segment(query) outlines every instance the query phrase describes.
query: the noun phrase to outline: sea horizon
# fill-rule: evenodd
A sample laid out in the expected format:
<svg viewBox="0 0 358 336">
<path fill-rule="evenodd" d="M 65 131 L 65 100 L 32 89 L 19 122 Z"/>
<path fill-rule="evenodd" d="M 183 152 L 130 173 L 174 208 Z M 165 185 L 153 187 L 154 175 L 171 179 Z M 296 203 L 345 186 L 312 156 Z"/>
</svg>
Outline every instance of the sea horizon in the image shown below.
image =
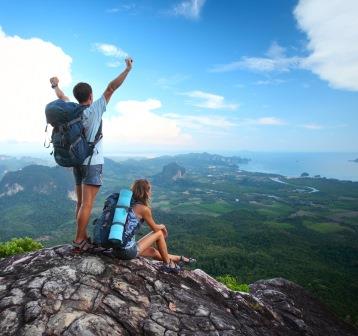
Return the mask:
<svg viewBox="0 0 358 336">
<path fill-rule="evenodd" d="M 358 158 L 358 152 L 334 152 L 324 151 L 310 152 L 266 151 L 253 151 L 249 150 L 229 151 L 207 150 L 188 151 L 150 151 L 105 153 L 105 157 L 112 158 L 122 161 L 128 159 L 154 158 L 167 155 L 172 156 L 191 153 L 201 153 L 205 152 L 225 156 L 236 156 L 250 160 L 248 163 L 239 165 L 240 169 L 252 172 L 256 172 L 282 175 L 288 177 L 300 177 L 302 173 L 307 173 L 312 177 L 319 175 L 321 177 L 338 179 L 339 180 L 358 181 L 358 163 L 352 161 Z M 42 153 L 26 153 L 6 154 L 2 153 L 1 155 L 7 155 L 13 157 L 20 158 L 25 156 L 39 158 L 50 162 L 53 160 L 52 156 Z"/>
<path fill-rule="evenodd" d="M 252 172 L 269 173 L 282 175 L 288 177 L 300 177 L 302 173 L 307 173 L 312 177 L 319 175 L 321 177 L 338 179 L 339 180 L 358 181 L 358 163 L 352 161 L 358 158 L 358 152 L 303 152 L 271 151 L 250 151 L 246 150 L 240 151 L 220 151 L 205 150 L 201 151 L 154 152 L 122 153 L 111 154 L 105 156 L 115 158 L 153 158 L 165 155 L 171 156 L 192 153 L 202 153 L 204 152 L 226 156 L 238 156 L 246 159 L 250 159 L 249 163 L 239 165 L 240 169 Z"/>
</svg>

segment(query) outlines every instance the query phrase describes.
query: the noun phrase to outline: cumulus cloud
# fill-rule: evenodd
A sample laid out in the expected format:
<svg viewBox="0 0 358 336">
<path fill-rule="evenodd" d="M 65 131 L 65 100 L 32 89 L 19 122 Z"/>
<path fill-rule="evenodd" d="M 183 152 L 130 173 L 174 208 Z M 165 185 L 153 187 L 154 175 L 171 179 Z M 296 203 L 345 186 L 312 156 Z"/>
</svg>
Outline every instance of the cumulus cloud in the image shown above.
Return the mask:
<svg viewBox="0 0 358 336">
<path fill-rule="evenodd" d="M 244 69 L 259 72 L 266 72 L 266 73 L 275 71 L 280 72 L 287 72 L 291 70 L 299 67 L 301 62 L 302 58 L 297 56 L 288 57 L 286 54 L 286 49 L 281 46 L 276 42 L 273 42 L 266 53 L 265 57 L 251 57 L 243 56 L 240 60 L 236 61 L 226 64 L 217 65 L 210 69 L 210 72 L 227 72 L 239 70 Z"/>
<path fill-rule="evenodd" d="M 173 14 L 178 16 L 182 16 L 186 18 L 195 20 L 199 18 L 204 5 L 206 1 L 207 0 L 184 0 L 179 3 L 173 8 L 172 12 Z"/>
<path fill-rule="evenodd" d="M 332 0 L 328 1 L 324 0 L 300 0 L 294 11 L 299 27 L 307 34 L 308 40 L 308 48 L 311 54 L 303 61 L 302 65 L 316 74 L 322 79 L 328 81 L 332 87 L 336 88 L 352 90 L 358 90 L 358 22 L 357 18 L 358 12 L 358 0 Z"/>
<path fill-rule="evenodd" d="M 182 145 L 191 143 L 191 136 L 182 132 L 176 121 L 165 116 L 162 116 L 155 112 L 162 106 L 161 101 L 154 99 L 148 99 L 144 101 L 131 100 L 118 102 L 115 107 L 117 114 L 113 116 L 104 115 L 104 130 L 106 137 L 106 142 L 118 143 L 118 146 L 129 144 L 158 145 Z"/>
<path fill-rule="evenodd" d="M 193 99 L 194 97 L 195 101 L 191 102 L 194 106 L 203 108 L 212 109 L 223 109 L 234 110 L 238 108 L 240 106 L 237 104 L 229 103 L 225 102 L 225 98 L 222 96 L 197 90 L 196 91 L 192 91 L 184 93 L 182 94 Z"/>
<path fill-rule="evenodd" d="M 18 36 L 9 36 L 0 28 L 0 81 L 1 103 L 2 118 L 1 123 L 0 142 L 5 143 L 18 143 L 20 147 L 22 143 L 37 143 L 41 151 L 44 138 L 44 130 L 46 124 L 44 110 L 46 104 L 50 101 L 55 99 L 55 95 L 50 87 L 49 78 L 56 75 L 60 78 L 61 87 L 67 87 L 71 82 L 71 65 L 72 59 L 59 47 L 50 42 L 45 41 L 38 38 L 33 38 L 25 39 Z"/>
</svg>

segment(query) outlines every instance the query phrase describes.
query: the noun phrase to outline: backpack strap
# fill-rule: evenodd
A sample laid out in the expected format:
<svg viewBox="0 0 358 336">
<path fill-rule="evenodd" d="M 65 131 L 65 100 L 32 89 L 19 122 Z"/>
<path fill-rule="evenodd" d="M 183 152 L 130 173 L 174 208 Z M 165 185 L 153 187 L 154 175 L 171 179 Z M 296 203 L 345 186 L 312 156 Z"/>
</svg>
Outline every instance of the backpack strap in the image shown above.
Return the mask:
<svg viewBox="0 0 358 336">
<path fill-rule="evenodd" d="M 66 126 L 71 126 L 71 125 L 76 123 L 82 120 L 82 115 L 79 117 L 74 119 L 69 122 L 65 123 Z"/>
<path fill-rule="evenodd" d="M 92 150 L 92 152 L 88 162 L 87 168 L 89 168 L 93 155 L 95 146 L 96 146 L 99 141 L 103 138 L 102 127 L 102 119 L 99 127 L 95 136 L 95 138 L 93 142 L 89 142 L 89 144 Z"/>
<path fill-rule="evenodd" d="M 46 146 L 47 136 L 48 122 L 46 125 L 45 131 L 45 135 L 44 146 L 45 148 L 49 148 L 51 143 L 51 142 L 50 140 Z"/>
</svg>

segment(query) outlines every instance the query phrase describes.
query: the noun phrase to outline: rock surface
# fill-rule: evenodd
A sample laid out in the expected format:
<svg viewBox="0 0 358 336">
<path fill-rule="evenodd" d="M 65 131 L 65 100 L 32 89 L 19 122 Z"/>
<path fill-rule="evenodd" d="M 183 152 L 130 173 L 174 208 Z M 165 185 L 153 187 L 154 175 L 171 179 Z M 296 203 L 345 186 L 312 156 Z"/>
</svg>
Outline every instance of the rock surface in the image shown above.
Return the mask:
<svg viewBox="0 0 358 336">
<path fill-rule="evenodd" d="M 251 285 L 251 294 L 231 291 L 200 270 L 190 271 L 183 271 L 178 275 L 167 274 L 159 270 L 158 263 L 141 258 L 130 261 L 120 261 L 106 256 L 85 254 L 80 256 L 71 254 L 70 245 L 66 245 L 46 249 L 23 255 L 0 260 L 0 335 L 64 335 L 68 336 L 135 335 L 159 335 L 166 336 L 183 335 L 212 336 L 217 335 L 230 336 L 239 335 L 254 336 L 325 335 L 350 336 L 357 335 L 356 331 L 337 319 L 318 301 L 296 284 L 280 278 L 257 282 Z"/>
</svg>

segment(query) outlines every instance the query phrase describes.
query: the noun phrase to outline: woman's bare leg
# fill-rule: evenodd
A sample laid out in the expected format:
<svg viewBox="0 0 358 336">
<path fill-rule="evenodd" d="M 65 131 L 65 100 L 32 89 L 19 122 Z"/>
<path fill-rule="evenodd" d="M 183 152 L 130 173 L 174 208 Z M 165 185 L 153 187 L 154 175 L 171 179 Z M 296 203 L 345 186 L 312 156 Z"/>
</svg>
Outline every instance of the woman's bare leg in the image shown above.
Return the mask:
<svg viewBox="0 0 358 336">
<path fill-rule="evenodd" d="M 144 257 L 149 257 L 159 261 L 163 261 L 163 259 L 161 255 L 158 250 L 153 247 L 148 247 L 148 248 L 141 252 L 140 255 Z M 169 254 L 168 253 L 169 259 L 170 259 L 176 263 L 178 263 L 180 260 L 180 256 Z"/>
<path fill-rule="evenodd" d="M 158 250 L 153 247 L 149 247 L 143 251 L 140 252 L 140 255 L 144 257 L 149 257 L 159 261 L 163 261 L 162 257 L 159 252 Z"/>
<path fill-rule="evenodd" d="M 164 236 L 163 232 L 161 230 L 156 232 L 152 232 L 148 234 L 139 240 L 137 244 L 140 252 L 139 255 L 144 256 L 151 257 L 157 260 L 163 261 L 168 264 L 171 260 L 176 263 L 180 261 L 180 256 L 168 254 L 167 245 Z M 157 250 L 151 246 L 155 243 L 157 244 L 158 250 Z"/>
</svg>

